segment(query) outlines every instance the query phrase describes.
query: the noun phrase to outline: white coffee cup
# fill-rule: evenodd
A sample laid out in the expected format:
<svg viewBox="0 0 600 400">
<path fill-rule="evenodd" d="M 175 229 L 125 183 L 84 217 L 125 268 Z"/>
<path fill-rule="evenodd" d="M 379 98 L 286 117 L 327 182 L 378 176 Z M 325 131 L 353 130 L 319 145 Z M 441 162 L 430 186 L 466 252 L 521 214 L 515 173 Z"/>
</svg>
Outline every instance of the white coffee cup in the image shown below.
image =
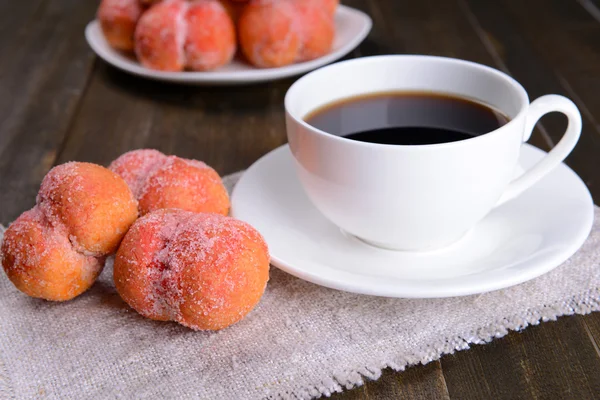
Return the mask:
<svg viewBox="0 0 600 400">
<path fill-rule="evenodd" d="M 298 176 L 310 200 L 324 216 L 345 231 L 375 246 L 392 249 L 421 251 L 444 247 L 458 240 L 495 207 L 523 192 L 563 161 L 577 143 L 581 129 L 581 116 L 575 104 L 567 98 L 557 95 L 543 96 L 530 103 L 525 89 L 511 77 L 495 69 L 468 61 L 441 57 L 413 55 L 391 55 L 361 58 L 337 63 L 309 73 L 293 84 L 285 96 L 287 136 L 296 163 Z M 309 113 L 327 104 L 353 96 L 388 91 L 422 91 L 449 94 L 476 100 L 502 112 L 511 119 L 507 124 L 491 132 L 461 141 L 428 145 L 388 145 L 357 141 L 337 136 L 312 127 L 303 120 Z M 518 178 L 513 180 L 522 144 L 528 140 L 537 121 L 546 113 L 561 112 L 568 117 L 568 127 L 562 139 L 546 157 Z"/>
</svg>

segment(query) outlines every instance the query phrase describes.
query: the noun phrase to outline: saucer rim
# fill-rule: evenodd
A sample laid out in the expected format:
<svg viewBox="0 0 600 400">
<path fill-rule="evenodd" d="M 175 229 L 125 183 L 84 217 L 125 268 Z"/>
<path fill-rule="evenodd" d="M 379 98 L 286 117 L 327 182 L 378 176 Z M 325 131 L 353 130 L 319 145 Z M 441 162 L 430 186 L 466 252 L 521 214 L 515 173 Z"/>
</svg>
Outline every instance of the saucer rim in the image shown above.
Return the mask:
<svg viewBox="0 0 600 400">
<path fill-rule="evenodd" d="M 289 274 L 309 282 L 333 289 L 354 293 L 381 297 L 402 298 L 440 298 L 473 295 L 511 287 L 528 281 L 550 272 L 567 260 L 580 248 L 588 237 L 593 227 L 595 206 L 588 188 L 579 176 L 569 167 L 562 162 L 557 168 L 566 168 L 571 178 L 575 180 L 585 194 L 585 199 L 589 212 L 584 225 L 562 251 L 550 255 L 550 259 L 536 260 L 521 273 L 515 274 L 510 274 L 506 277 L 495 281 L 479 282 L 475 288 L 473 284 L 463 286 L 454 284 L 446 287 L 442 283 L 426 290 L 420 285 L 414 290 L 408 290 L 405 286 L 401 289 L 388 289 L 375 285 L 362 285 L 358 282 L 345 280 L 341 281 L 320 275 L 292 265 L 271 254 L 271 264 Z M 232 208 L 231 215 L 236 217 L 236 191 L 240 182 L 246 177 L 248 172 L 258 168 L 277 152 L 283 152 L 287 150 L 289 156 L 293 157 L 287 144 L 275 149 L 266 154 L 250 166 L 240 178 L 232 190 Z M 527 143 L 523 145 L 530 151 L 536 152 L 542 155 L 546 152 Z M 359 276 L 363 275 L 347 271 L 343 272 Z M 422 279 L 417 279 L 411 282 L 427 281 Z M 433 252 L 443 251 L 445 249 L 438 249 Z M 406 283 L 412 281 L 405 279 Z"/>
</svg>

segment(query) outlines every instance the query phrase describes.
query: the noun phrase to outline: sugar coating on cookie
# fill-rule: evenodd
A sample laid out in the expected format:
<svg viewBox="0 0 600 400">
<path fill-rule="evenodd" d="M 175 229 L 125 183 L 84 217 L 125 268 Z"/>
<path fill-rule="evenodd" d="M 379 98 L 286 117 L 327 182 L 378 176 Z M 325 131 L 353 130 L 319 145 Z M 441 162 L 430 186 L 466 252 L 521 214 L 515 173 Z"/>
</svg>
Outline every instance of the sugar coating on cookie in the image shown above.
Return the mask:
<svg viewBox="0 0 600 400">
<path fill-rule="evenodd" d="M 145 181 L 155 168 L 162 164 L 168 157 L 159 151 L 152 149 L 140 149 L 125 153 L 115 160 L 109 165 L 109 169 L 122 177 L 129 186 L 136 198 L 140 198 Z"/>
<path fill-rule="evenodd" d="M 239 17 L 238 26 L 240 47 L 244 55 L 253 65 L 263 68 L 271 68 L 284 66 L 292 63 L 297 59 L 301 45 L 300 33 L 297 28 L 297 14 L 294 3 L 288 0 L 277 1 L 269 0 L 251 1 L 244 9 Z"/>
<path fill-rule="evenodd" d="M 187 69 L 201 71 L 213 70 L 230 62 L 236 50 L 236 35 L 233 19 L 235 7 L 225 8 L 219 0 L 197 0 L 188 2 L 181 0 L 170 0 L 154 5 L 143 14 L 138 23 L 135 33 L 135 51 L 138 58 L 144 66 L 157 70 L 178 72 Z"/>
<path fill-rule="evenodd" d="M 219 330 L 238 322 L 254 308 L 264 293 L 269 273 L 269 259 L 268 248 L 261 235 L 250 225 L 232 218 L 210 213 L 195 213 L 174 209 L 163 209 L 148 214 L 137 221 L 125 237 L 115 259 L 114 272 L 115 285 L 122 298 L 139 313 L 149 318 L 162 321 L 173 320 L 196 330 Z"/>
<path fill-rule="evenodd" d="M 134 34 L 137 23 L 143 11 L 141 4 L 136 0 L 102 0 L 97 12 L 97 17 L 104 35 L 111 46 L 119 50 L 130 51 L 134 49 Z"/>
<path fill-rule="evenodd" d="M 135 52 L 142 65 L 152 69 L 177 72 L 182 71 L 185 66 L 185 55 L 183 47 L 185 42 L 186 30 L 185 12 L 188 6 L 183 0 L 174 0 L 158 3 L 147 10 L 140 18 L 135 31 Z"/>
<path fill-rule="evenodd" d="M 37 205 L 52 226 L 63 225 L 68 233 L 70 240 L 77 251 L 93 255 L 102 255 L 114 252 L 119 244 L 122 237 L 137 217 L 137 202 L 128 186 L 121 177 L 106 168 L 95 164 L 78 162 L 70 162 L 58 166 L 49 171 L 43 180 L 37 198 Z"/>
<path fill-rule="evenodd" d="M 10 225 L 4 235 L 1 250 L 3 268 L 11 282 L 21 291 L 30 296 L 55 301 L 69 300 L 84 292 L 93 284 L 103 267 L 105 257 L 115 251 L 124 235 L 137 217 L 137 202 L 127 185 L 118 175 L 99 165 L 73 162 L 54 167 L 45 177 L 39 191 L 36 205 L 30 210 L 25 212 Z"/>
<path fill-rule="evenodd" d="M 297 12 L 297 29 L 299 30 L 301 39 L 301 46 L 296 61 L 309 61 L 323 56 L 330 52 L 333 42 L 335 34 L 335 26 L 331 11 L 325 7 L 327 4 L 312 0 L 313 1 L 299 1 L 295 4 Z"/>
<path fill-rule="evenodd" d="M 85 255 L 74 250 L 65 231 L 61 231 L 62 227 L 53 227 L 45 219 L 38 207 L 24 213 L 12 223 L 10 227 L 5 233 L 2 248 L 4 270 L 11 281 L 19 290 L 32 297 L 56 301 L 62 301 L 71 299 L 82 293 L 92 285 L 101 271 L 104 263 L 104 259 Z"/>
<path fill-rule="evenodd" d="M 155 150 L 140 149 L 126 153 L 113 162 L 108 168 L 121 176 L 130 186 L 139 201 L 139 210 L 141 215 L 162 208 L 177 208 L 197 212 L 212 212 L 224 215 L 228 214 L 230 206 L 229 197 L 220 177 L 216 171 L 204 163 L 196 160 L 186 159 L 175 156 L 167 156 Z"/>
<path fill-rule="evenodd" d="M 232 17 L 218 0 L 197 0 L 190 3 L 185 16 L 187 29 L 184 48 L 186 59 L 186 65 L 189 69 L 197 71 L 207 71 L 215 69 L 230 62 L 236 52 L 236 34 Z"/>
<path fill-rule="evenodd" d="M 325 55 L 331 50 L 335 34 L 334 15 L 338 2 L 331 0 L 324 2 L 317 0 L 253 0 L 243 10 L 238 22 L 240 46 L 245 56 L 253 65 L 264 68 L 280 67 L 296 62 L 308 61 Z"/>
</svg>

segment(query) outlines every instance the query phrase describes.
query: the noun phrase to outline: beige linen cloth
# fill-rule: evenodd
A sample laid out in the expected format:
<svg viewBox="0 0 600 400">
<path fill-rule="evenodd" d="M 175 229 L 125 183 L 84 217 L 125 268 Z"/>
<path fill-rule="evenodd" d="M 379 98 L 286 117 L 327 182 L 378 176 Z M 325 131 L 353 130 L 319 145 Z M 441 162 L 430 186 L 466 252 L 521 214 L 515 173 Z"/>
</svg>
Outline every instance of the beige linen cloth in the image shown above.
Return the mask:
<svg viewBox="0 0 600 400">
<path fill-rule="evenodd" d="M 481 295 L 431 300 L 412 300 L 369 297 L 324 288 L 301 280 L 273 268 L 266 292 L 258 307 L 239 323 L 219 332 L 195 332 L 174 323 L 155 322 L 141 317 L 124 303 L 115 291 L 110 262 L 91 290 L 68 303 L 52 303 L 29 298 L 16 290 L 4 275 L 0 274 L 0 399 L 46 398 L 51 399 L 133 399 L 150 398 L 173 399 L 309 399 L 359 385 L 366 379 L 377 379 L 385 366 L 400 370 L 414 364 L 430 362 L 447 353 L 468 348 L 471 343 L 484 343 L 518 329 L 563 315 L 600 310 L 600 215 L 597 211 L 592 233 L 582 248 L 569 260 L 548 274 L 518 286 Z M 229 188 L 236 182 L 237 175 L 226 179 Z"/>
</svg>

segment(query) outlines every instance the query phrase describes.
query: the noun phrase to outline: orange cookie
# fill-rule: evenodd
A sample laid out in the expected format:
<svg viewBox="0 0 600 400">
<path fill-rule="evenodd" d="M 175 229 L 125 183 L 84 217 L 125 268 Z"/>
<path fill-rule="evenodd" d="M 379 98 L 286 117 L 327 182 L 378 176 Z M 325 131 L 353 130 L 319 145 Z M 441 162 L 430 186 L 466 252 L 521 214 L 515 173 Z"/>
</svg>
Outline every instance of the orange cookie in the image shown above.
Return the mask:
<svg viewBox="0 0 600 400">
<path fill-rule="evenodd" d="M 105 37 L 111 46 L 119 50 L 130 51 L 134 49 L 134 34 L 137 23 L 143 11 L 141 6 L 138 0 L 102 0 L 97 13 L 97 17 L 100 22 L 101 27 Z"/>
<path fill-rule="evenodd" d="M 125 153 L 112 162 L 109 167 L 110 170 L 121 176 L 128 185 L 136 198 L 138 199 L 142 194 L 143 187 L 146 179 L 153 171 L 158 166 L 166 161 L 167 156 L 159 151 L 151 149 L 141 149 Z"/>
<path fill-rule="evenodd" d="M 322 1 L 323 5 L 329 14 L 332 16 L 334 15 L 340 2 L 339 0 L 315 0 L 318 1 Z"/>
<path fill-rule="evenodd" d="M 312 60 L 325 55 L 331 51 L 335 34 L 335 27 L 333 17 L 333 13 L 320 1 L 305 1 L 301 0 L 295 2 L 297 13 L 298 28 L 300 32 L 301 42 L 301 46 L 296 61 L 305 61 Z"/>
<path fill-rule="evenodd" d="M 260 234 L 248 224 L 229 217 L 207 213 L 196 213 L 173 209 L 163 209 L 147 214 L 135 223 L 125 237 L 115 259 L 114 270 L 114 279 L 117 290 L 123 299 L 140 314 L 151 319 L 163 321 L 171 320 L 196 330 L 219 330 L 238 322 L 256 306 L 265 290 L 269 274 L 269 256 L 267 246 Z"/>
<path fill-rule="evenodd" d="M 139 201 L 140 215 L 163 208 L 177 208 L 197 212 L 210 212 L 227 215 L 229 211 L 230 205 L 228 194 L 217 172 L 205 164 L 199 161 L 180 158 L 175 156 L 167 156 L 155 150 L 142 149 L 129 152 L 124 154 L 113 162 L 108 168 L 123 177 Z"/>
<path fill-rule="evenodd" d="M 148 68 L 165 71 L 181 71 L 185 68 L 200 71 L 206 71 L 215 69 L 230 62 L 236 50 L 236 38 L 235 27 L 231 16 L 221 2 L 217 0 L 199 0 L 188 2 L 181 0 L 172 0 L 159 3 L 153 6 L 144 13 L 140 19 L 135 32 L 135 52 L 140 62 Z"/>
<path fill-rule="evenodd" d="M 249 3 L 243 10 L 238 22 L 238 31 L 240 47 L 244 55 L 250 63 L 258 67 L 265 68 L 281 67 L 293 63 L 298 57 L 302 42 L 297 26 L 297 11 L 294 3 L 287 0 L 276 1 L 270 0 L 257 0 Z"/>
<path fill-rule="evenodd" d="M 153 69 L 165 71 L 182 71 L 185 65 L 185 57 L 183 46 L 185 42 L 186 32 L 184 13 L 187 9 L 187 3 L 182 0 L 174 0 L 159 3 L 153 6 L 142 15 L 135 31 L 135 52 L 140 63 L 146 67 Z"/>
<path fill-rule="evenodd" d="M 2 265 L 8 277 L 18 289 L 30 296 L 57 301 L 69 300 L 84 292 L 92 285 L 103 267 L 105 256 L 115 251 L 124 235 L 137 217 L 137 203 L 126 183 L 116 174 L 98 165 L 72 162 L 57 166 L 47 174 L 42 183 L 35 207 L 21 215 L 6 231 L 2 245 Z"/>
<path fill-rule="evenodd" d="M 72 299 L 87 290 L 94 282 L 101 271 L 104 263 L 104 259 L 83 254 L 75 251 L 68 238 L 67 234 L 58 227 L 53 227 L 46 221 L 38 207 L 22 214 L 6 231 L 2 245 L 3 258 L 2 263 L 7 276 L 18 289 L 29 296 L 48 300 L 61 301 Z"/>
<path fill-rule="evenodd" d="M 48 173 L 42 182 L 37 199 L 38 206 L 52 226 L 64 226 L 76 251 L 94 255 L 103 255 L 115 252 L 123 236 L 137 217 L 137 203 L 125 181 L 116 174 L 105 168 L 96 164 L 77 162 L 70 162 L 55 167 Z"/>
<path fill-rule="evenodd" d="M 185 46 L 186 65 L 188 69 L 199 71 L 207 71 L 215 69 L 230 62 L 236 52 L 236 33 L 232 18 L 220 2 L 215 0 L 198 0 L 190 3 L 185 16 L 187 27 Z"/>
</svg>

